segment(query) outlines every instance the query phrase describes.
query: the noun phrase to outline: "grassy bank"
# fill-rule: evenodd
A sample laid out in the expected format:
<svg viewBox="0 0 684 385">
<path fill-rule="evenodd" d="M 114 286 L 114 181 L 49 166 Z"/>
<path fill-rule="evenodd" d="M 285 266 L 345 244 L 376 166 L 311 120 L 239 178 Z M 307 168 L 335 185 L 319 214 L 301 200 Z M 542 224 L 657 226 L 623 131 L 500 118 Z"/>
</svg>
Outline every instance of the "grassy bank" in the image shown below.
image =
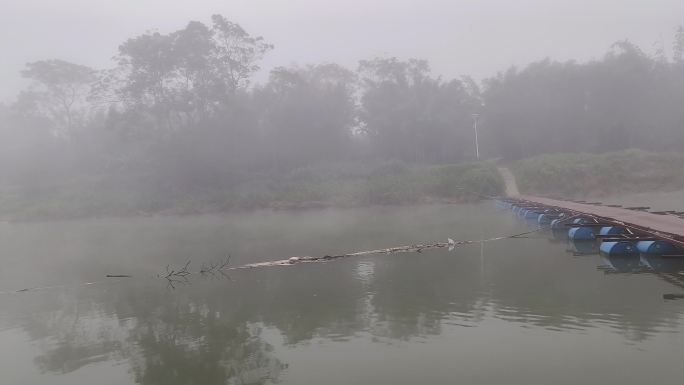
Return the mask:
<svg viewBox="0 0 684 385">
<path fill-rule="evenodd" d="M 671 191 L 684 189 L 684 154 L 674 153 L 651 153 L 638 150 L 627 150 L 618 152 L 602 154 L 564 154 L 544 155 L 519 161 L 512 166 L 512 170 L 516 177 L 520 190 L 524 193 L 575 199 L 580 198 L 619 195 L 627 193 L 657 191 Z"/>
<path fill-rule="evenodd" d="M 503 190 L 503 183 L 493 163 L 485 162 L 436 166 L 412 165 L 395 162 L 370 165 L 353 163 L 323 165 L 298 169 L 284 174 L 244 176 L 225 187 L 194 186 L 191 191 L 174 189 L 172 185 L 161 187 L 149 178 L 138 178 L 143 181 L 118 180 L 114 177 L 67 181 L 47 191 L 28 191 L 17 187 L 0 189 L 0 218 L 20 220 L 135 215 L 213 213 L 267 208 L 286 209 L 321 207 L 354 207 L 370 205 L 398 205 L 441 201 L 459 202 L 478 200 L 483 195 L 497 195 Z"/>
</svg>

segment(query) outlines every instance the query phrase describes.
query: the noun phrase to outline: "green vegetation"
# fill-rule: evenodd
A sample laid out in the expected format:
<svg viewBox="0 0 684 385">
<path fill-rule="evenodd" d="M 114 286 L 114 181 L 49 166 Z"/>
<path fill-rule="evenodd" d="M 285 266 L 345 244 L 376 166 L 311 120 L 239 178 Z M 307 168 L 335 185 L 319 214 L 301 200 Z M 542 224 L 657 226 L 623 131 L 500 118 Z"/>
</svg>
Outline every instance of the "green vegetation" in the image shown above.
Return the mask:
<svg viewBox="0 0 684 385">
<path fill-rule="evenodd" d="M 402 162 L 394 161 L 370 165 L 362 163 L 341 163 L 304 167 L 282 174 L 251 174 L 239 182 L 224 189 L 197 189 L 192 193 L 160 190 L 127 189 L 133 181 L 104 179 L 100 180 L 68 180 L 52 189 L 27 192 L 21 189 L 0 191 L 0 217 L 19 220 L 131 215 L 212 213 L 266 208 L 291 209 L 335 206 L 340 207 L 425 203 L 430 202 L 458 202 L 478 200 L 485 196 L 498 195 L 503 189 L 503 183 L 493 163 L 486 162 L 431 166 L 406 164 Z"/>
<path fill-rule="evenodd" d="M 652 153 L 639 150 L 626 150 L 624 151 L 601 154 L 565 154 L 543 155 L 519 161 L 513 165 L 512 169 L 516 177 L 520 189 L 523 193 L 570 198 L 595 197 L 621 194 L 631 192 L 668 191 L 684 189 L 684 153 Z"/>
<path fill-rule="evenodd" d="M 672 55 L 650 55 L 628 41 L 617 42 L 602 58 L 584 63 L 545 60 L 498 73 L 479 84 L 471 78 L 445 79 L 432 73 L 427 60 L 386 57 L 362 59 L 354 70 L 334 63 L 272 68 L 268 79 L 254 84 L 254 76 L 273 45 L 220 15 L 213 15 L 209 22 L 190 21 L 180 29 L 166 33 L 146 32 L 119 44 L 113 69 L 95 69 L 53 58 L 27 63 L 22 75 L 31 83 L 10 105 L 0 104 L 0 218 L 72 217 L 161 213 L 196 213 L 251 209 L 412 203 L 436 200 L 463 200 L 500 191 L 501 184 L 492 164 L 459 164 L 475 158 L 473 123 L 479 124 L 480 155 L 512 161 L 537 156 L 515 166 L 523 191 L 568 197 L 684 187 L 679 171 L 682 155 L 657 155 L 625 150 L 632 147 L 660 151 L 680 151 L 684 144 L 684 108 L 684 28 L 677 28 Z M 594 153 L 623 150 L 616 154 L 538 156 L 547 153 Z"/>
</svg>

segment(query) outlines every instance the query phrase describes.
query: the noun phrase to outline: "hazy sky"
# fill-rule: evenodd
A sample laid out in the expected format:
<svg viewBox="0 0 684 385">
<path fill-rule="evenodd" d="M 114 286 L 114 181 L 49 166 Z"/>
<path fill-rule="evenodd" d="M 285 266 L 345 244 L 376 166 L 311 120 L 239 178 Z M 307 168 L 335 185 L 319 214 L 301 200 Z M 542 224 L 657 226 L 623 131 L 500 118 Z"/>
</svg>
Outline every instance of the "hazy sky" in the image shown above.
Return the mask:
<svg viewBox="0 0 684 385">
<path fill-rule="evenodd" d="M 167 32 L 181 28 L 191 19 L 208 23 L 211 14 L 220 13 L 243 26 L 250 33 L 261 36 L 276 46 L 261 65 L 267 70 L 277 65 L 302 64 L 325 61 L 337 62 L 354 68 L 359 59 L 377 56 L 415 57 L 429 59 L 435 73 L 450 79 L 467 73 L 480 80 L 512 65 L 523 65 L 542 58 L 587 60 L 600 57 L 614 41 L 628 38 L 650 53 L 657 42 L 663 40 L 669 53 L 674 26 L 684 23 L 684 0 L 345 0 L 10 0 L 0 0 L 0 82 L 0 101 L 9 101 L 24 84 L 19 73 L 25 62 L 49 58 L 58 58 L 98 68 L 111 67 L 111 59 L 122 41 L 151 29 Z"/>
</svg>

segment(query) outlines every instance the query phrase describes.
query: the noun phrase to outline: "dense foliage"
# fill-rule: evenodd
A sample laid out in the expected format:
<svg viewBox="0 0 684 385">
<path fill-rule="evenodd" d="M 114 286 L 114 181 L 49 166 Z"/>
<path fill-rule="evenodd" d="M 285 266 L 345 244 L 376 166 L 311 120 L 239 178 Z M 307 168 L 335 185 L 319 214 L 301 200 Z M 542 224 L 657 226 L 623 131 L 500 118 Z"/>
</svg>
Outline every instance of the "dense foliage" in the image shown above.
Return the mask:
<svg viewBox="0 0 684 385">
<path fill-rule="evenodd" d="M 117 216 L 135 214 L 197 214 L 256 209 L 297 209 L 331 207 L 351 207 L 373 205 L 393 205 L 440 202 L 461 202 L 476 201 L 488 196 L 499 195 L 503 190 L 503 182 L 494 164 L 490 162 L 464 163 L 456 165 L 411 165 L 401 162 L 359 163 L 355 162 L 309 166 L 282 173 L 254 173 L 223 188 L 203 188 L 189 192 L 183 189 L 176 189 L 166 192 L 144 187 L 143 179 L 138 186 L 123 184 L 111 177 L 101 177 L 95 180 L 72 179 L 52 189 L 27 195 L 20 189 L 5 189 L 0 196 L 0 218 L 22 220 L 100 216 Z"/>
<path fill-rule="evenodd" d="M 273 69 L 264 84 L 252 83 L 262 59 L 274 46 L 220 15 L 213 15 L 209 24 L 193 21 L 184 28 L 169 33 L 151 32 L 125 40 L 119 47 L 113 68 L 98 70 L 55 59 L 28 63 L 22 74 L 33 82 L 11 105 L 0 107 L 0 202 L 14 201 L 10 206 L 28 208 L 38 202 L 52 202 L 59 207 L 84 206 L 95 201 L 112 205 L 111 212 L 128 205 L 130 211 L 160 211 L 191 197 L 199 206 L 247 206 L 240 191 L 250 191 L 248 201 L 279 200 L 286 189 L 271 187 L 284 177 L 310 168 L 349 164 L 368 170 L 387 162 L 403 162 L 409 169 L 423 164 L 431 175 L 435 166 L 475 160 L 473 118 L 479 120 L 481 152 L 488 158 L 516 159 L 549 152 L 596 152 L 634 148 L 653 150 L 679 150 L 684 144 L 684 29 L 677 29 L 672 59 L 659 52 L 651 57 L 629 42 L 618 42 L 602 60 L 585 63 L 541 61 L 522 69 L 511 69 L 479 84 L 468 77 L 446 81 L 431 74 L 428 62 L 415 59 L 377 58 L 361 61 L 354 71 L 332 63 Z M 397 190 L 390 194 L 411 194 L 412 177 L 404 181 L 380 178 L 372 188 Z M 311 189 L 303 183 L 290 201 L 301 199 L 319 200 L 321 186 Z M 371 191 L 367 202 L 412 200 L 394 197 L 377 198 Z M 324 190 L 345 189 L 340 181 L 330 180 Z M 487 168 L 477 168 L 489 182 Z"/>
<path fill-rule="evenodd" d="M 573 62 L 559 63 L 546 60 L 533 64 L 522 70 L 512 69 L 486 81 L 485 93 L 487 126 L 500 156 L 508 158 L 521 158 L 537 154 L 557 152 L 602 152 L 633 148 L 657 151 L 679 151 L 684 145 L 684 74 L 681 47 L 675 45 L 675 58 L 670 60 L 661 54 L 651 57 L 629 42 L 623 41 L 615 44 L 602 60 L 581 64 Z M 679 29 L 676 38 L 677 44 L 684 44 L 684 30 Z"/>
<path fill-rule="evenodd" d="M 684 190 L 684 153 L 652 153 L 639 150 L 628 150 L 623 151 L 600 154 L 551 154 L 534 157 L 516 162 L 513 167 L 519 187 L 523 193 L 572 198 L 596 197 L 634 192 Z"/>
</svg>

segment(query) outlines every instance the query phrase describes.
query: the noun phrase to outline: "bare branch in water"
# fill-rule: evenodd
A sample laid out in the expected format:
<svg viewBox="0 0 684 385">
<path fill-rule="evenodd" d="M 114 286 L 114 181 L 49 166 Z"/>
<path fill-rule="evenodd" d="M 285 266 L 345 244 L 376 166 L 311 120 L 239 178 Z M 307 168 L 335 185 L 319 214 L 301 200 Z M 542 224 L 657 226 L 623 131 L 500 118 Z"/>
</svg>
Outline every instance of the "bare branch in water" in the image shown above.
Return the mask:
<svg viewBox="0 0 684 385">
<path fill-rule="evenodd" d="M 188 268 L 192 260 L 188 260 L 184 266 L 179 270 L 172 269 L 169 264 L 166 267 L 166 275 L 163 275 L 163 278 L 167 279 L 169 288 L 175 289 L 175 284 L 181 283 L 186 284 L 188 283 L 187 276 L 191 274 Z"/>
<path fill-rule="evenodd" d="M 199 272 L 202 276 L 210 276 L 215 277 L 219 274 L 225 278 L 230 279 L 230 277 L 225 273 L 224 269 L 229 265 L 230 259 L 230 254 L 224 260 L 220 261 L 213 262 L 208 265 L 203 264 Z"/>
<path fill-rule="evenodd" d="M 539 227 L 539 228 L 521 233 L 478 240 L 469 240 L 455 241 L 449 237 L 446 242 L 439 242 L 423 244 L 416 244 L 380 249 L 362 251 L 344 254 L 340 254 L 317 256 L 296 256 L 285 259 L 254 263 L 231 267 L 228 267 L 230 260 L 230 254 L 222 262 L 213 262 L 207 265 L 204 263 L 198 273 L 204 276 L 216 276 L 217 273 L 226 278 L 230 279 L 225 272 L 231 270 L 252 269 L 257 268 L 277 266 L 290 266 L 302 263 L 325 262 L 344 258 L 377 255 L 384 255 L 398 253 L 421 253 L 427 250 L 446 248 L 450 251 L 457 246 L 473 244 L 477 244 L 507 239 L 526 239 L 528 235 L 544 230 L 547 227 Z M 188 283 L 187 276 L 193 273 L 188 270 L 191 261 L 188 261 L 183 268 L 177 271 L 167 265 L 165 275 L 157 275 L 168 279 L 170 288 L 175 288 L 174 284 L 179 283 Z M 570 217 L 565 220 L 571 220 L 574 217 Z"/>
</svg>

